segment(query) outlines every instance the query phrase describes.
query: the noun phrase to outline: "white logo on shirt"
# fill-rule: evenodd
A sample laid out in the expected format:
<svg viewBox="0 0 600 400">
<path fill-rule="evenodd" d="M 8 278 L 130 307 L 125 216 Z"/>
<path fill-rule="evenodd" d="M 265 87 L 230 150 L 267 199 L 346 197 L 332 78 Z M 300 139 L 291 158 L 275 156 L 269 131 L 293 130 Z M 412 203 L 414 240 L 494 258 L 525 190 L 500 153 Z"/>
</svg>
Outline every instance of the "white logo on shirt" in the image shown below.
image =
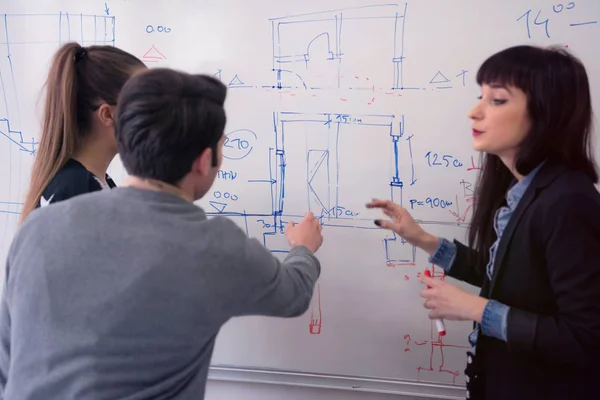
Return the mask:
<svg viewBox="0 0 600 400">
<path fill-rule="evenodd" d="M 105 185 L 100 179 L 98 179 L 95 175 L 94 178 L 100 185 L 103 190 L 106 189 L 110 189 L 110 185 L 109 187 L 106 183 Z"/>
<path fill-rule="evenodd" d="M 50 204 L 51 201 L 54 196 L 54 193 L 50 198 L 46 200 L 43 196 L 41 196 L 40 203 L 40 207 L 44 207 Z"/>
</svg>

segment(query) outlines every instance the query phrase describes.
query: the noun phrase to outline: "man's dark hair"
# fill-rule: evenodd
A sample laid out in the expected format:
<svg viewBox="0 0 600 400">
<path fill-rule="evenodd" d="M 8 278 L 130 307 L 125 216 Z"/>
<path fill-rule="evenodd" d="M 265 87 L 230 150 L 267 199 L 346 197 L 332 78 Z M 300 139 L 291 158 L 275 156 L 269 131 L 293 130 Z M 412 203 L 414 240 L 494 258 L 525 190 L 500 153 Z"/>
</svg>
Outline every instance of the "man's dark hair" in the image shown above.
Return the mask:
<svg viewBox="0 0 600 400">
<path fill-rule="evenodd" d="M 115 132 L 119 154 L 125 168 L 130 175 L 158 180 L 171 184 L 176 184 L 189 172 L 195 159 L 207 148 L 212 148 L 213 152 L 212 166 L 217 166 L 217 145 L 224 132 L 226 117 L 224 107 L 227 91 L 226 86 L 212 76 L 188 74 L 170 69 L 160 68 L 149 70 L 135 75 L 126 82 L 119 96 Z"/>
</svg>

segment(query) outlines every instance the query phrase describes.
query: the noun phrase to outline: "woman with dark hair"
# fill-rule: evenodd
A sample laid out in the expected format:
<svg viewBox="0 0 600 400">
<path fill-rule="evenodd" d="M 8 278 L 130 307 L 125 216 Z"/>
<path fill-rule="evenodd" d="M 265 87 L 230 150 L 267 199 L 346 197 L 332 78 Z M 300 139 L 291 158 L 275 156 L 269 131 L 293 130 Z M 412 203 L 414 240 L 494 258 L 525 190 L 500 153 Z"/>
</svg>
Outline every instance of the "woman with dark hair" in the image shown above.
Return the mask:
<svg viewBox="0 0 600 400">
<path fill-rule="evenodd" d="M 376 220 L 377 225 L 395 232 L 430 255 L 430 261 L 442 267 L 448 275 L 481 288 L 479 297 L 447 283 L 425 277 L 420 281 L 431 288 L 421 291 L 431 319 L 474 320 L 474 332 L 468 337 L 473 349 L 467 353 L 467 399 L 588 399 L 597 397 L 600 354 L 600 195 L 594 185 L 599 180 L 591 150 L 592 110 L 588 77 L 582 63 L 563 49 L 517 46 L 497 53 L 484 62 L 476 75 L 483 94 L 468 116 L 472 119 L 474 149 L 483 153 L 483 168 L 478 179 L 474 212 L 469 231 L 469 245 L 436 237 L 424 231 L 403 207 L 384 200 L 373 200 L 367 208 L 381 208 L 391 220 Z"/>
</svg>

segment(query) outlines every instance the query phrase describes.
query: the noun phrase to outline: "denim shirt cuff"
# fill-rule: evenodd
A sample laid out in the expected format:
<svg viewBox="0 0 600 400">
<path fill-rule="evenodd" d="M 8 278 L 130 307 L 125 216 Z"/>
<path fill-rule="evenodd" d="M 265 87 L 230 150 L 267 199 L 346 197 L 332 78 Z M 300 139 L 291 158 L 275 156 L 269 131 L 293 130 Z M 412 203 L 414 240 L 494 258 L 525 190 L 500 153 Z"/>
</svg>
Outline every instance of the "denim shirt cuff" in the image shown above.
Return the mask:
<svg viewBox="0 0 600 400">
<path fill-rule="evenodd" d="M 444 238 L 440 238 L 439 244 L 435 251 L 431 256 L 428 261 L 433 264 L 440 266 L 446 273 L 450 270 L 456 256 L 457 251 L 456 244 Z"/>
<path fill-rule="evenodd" d="M 507 341 L 507 318 L 510 307 L 494 300 L 489 300 L 483 312 L 481 325 L 482 333 L 489 337 L 493 337 L 500 340 Z"/>
</svg>

